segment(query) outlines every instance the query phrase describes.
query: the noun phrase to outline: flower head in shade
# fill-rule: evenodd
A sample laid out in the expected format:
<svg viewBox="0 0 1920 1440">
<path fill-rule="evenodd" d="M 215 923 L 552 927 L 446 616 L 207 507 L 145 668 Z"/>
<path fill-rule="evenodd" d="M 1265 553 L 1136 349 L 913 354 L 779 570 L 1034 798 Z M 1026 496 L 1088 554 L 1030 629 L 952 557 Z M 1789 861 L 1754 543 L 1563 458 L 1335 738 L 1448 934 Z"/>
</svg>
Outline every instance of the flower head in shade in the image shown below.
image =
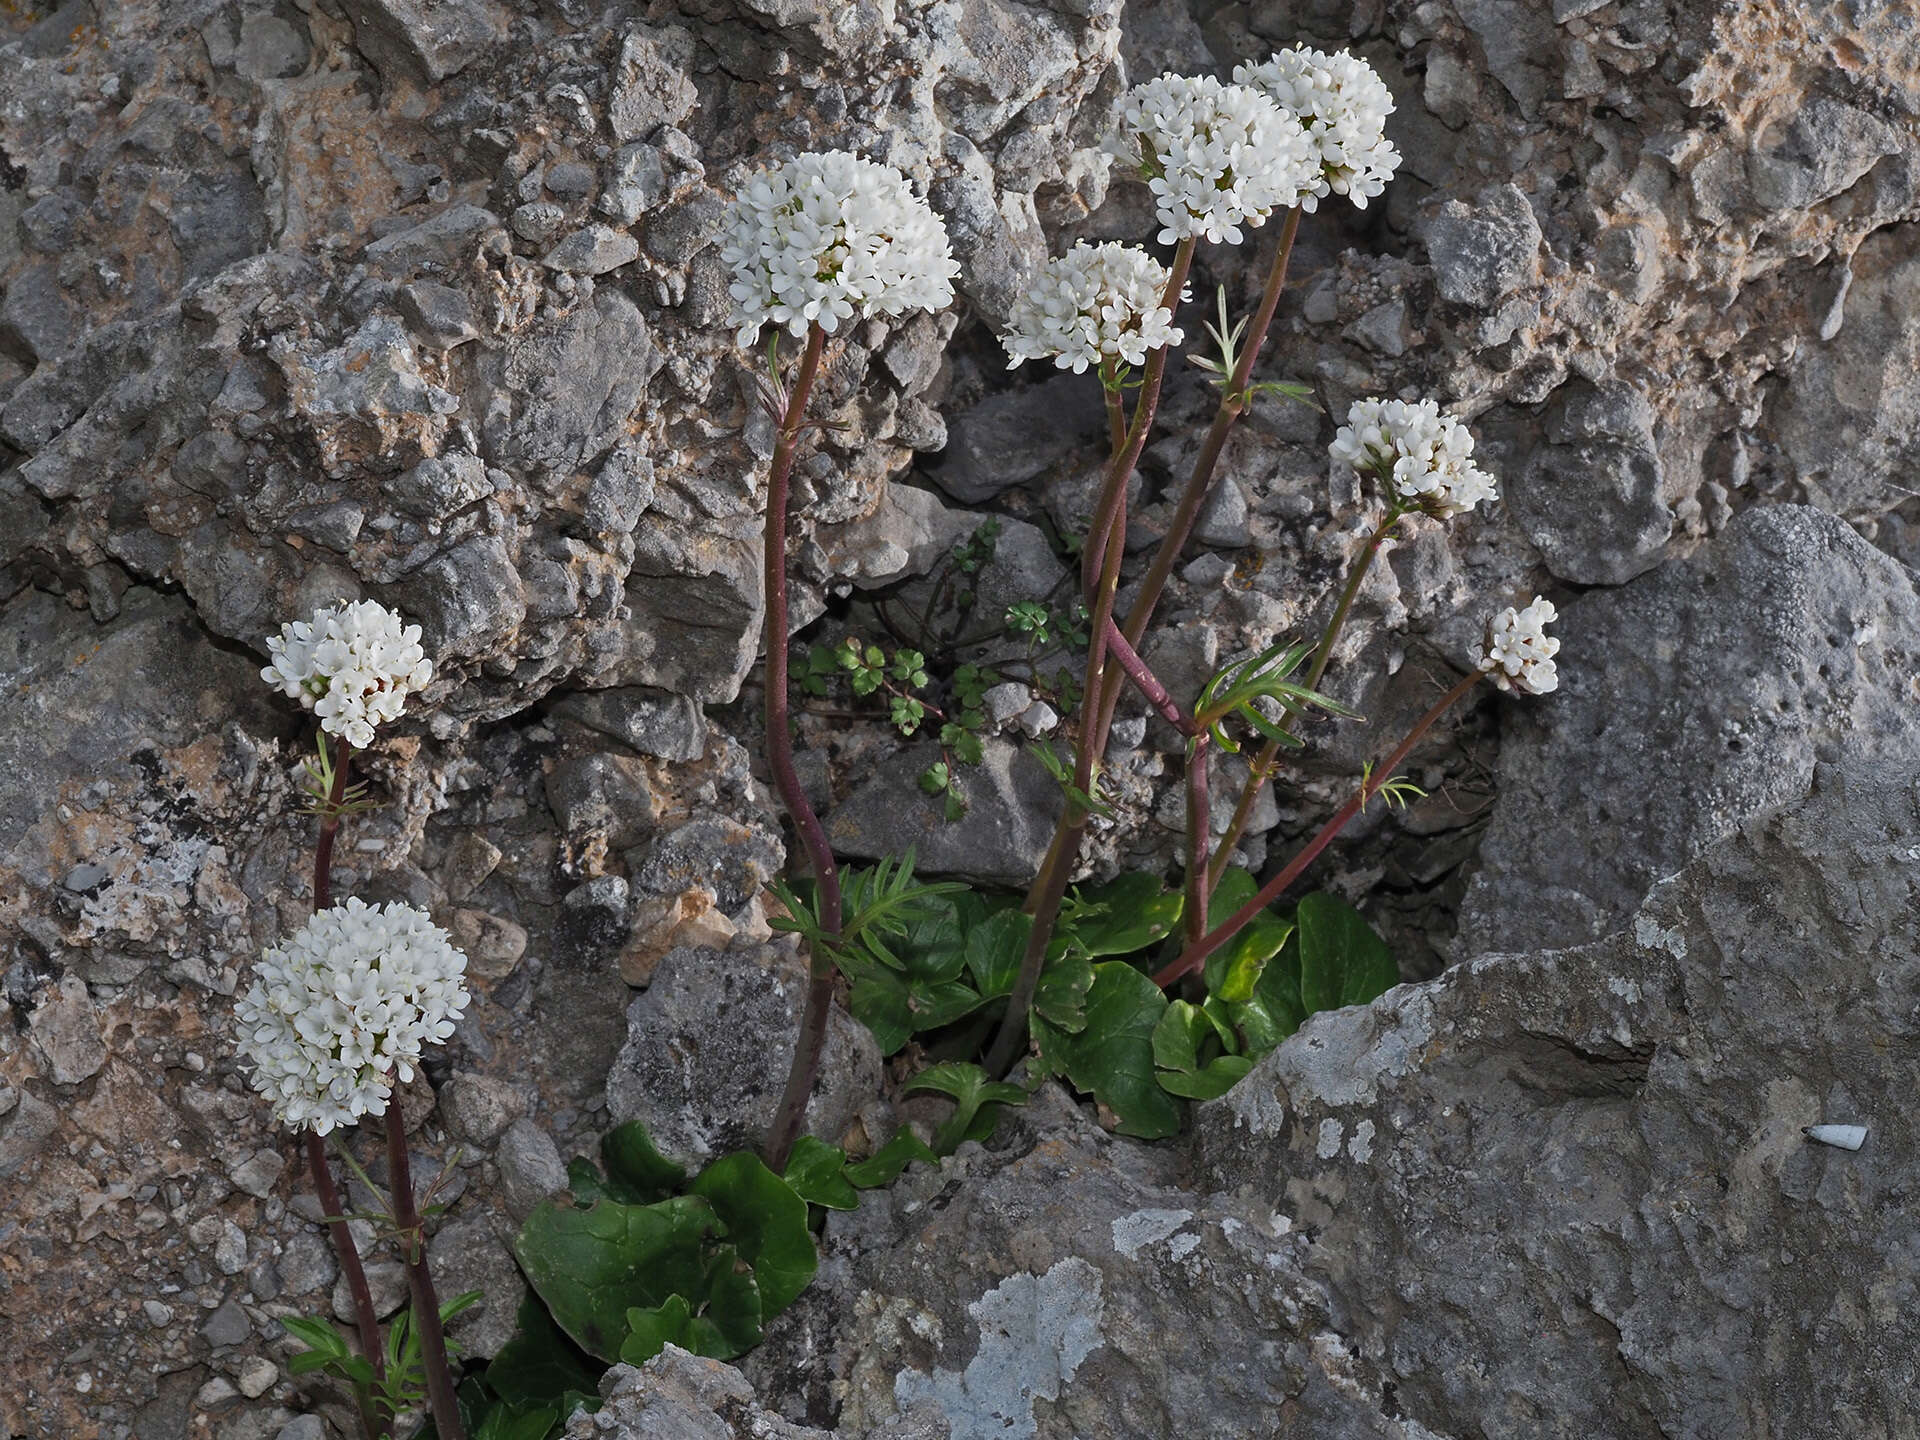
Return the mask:
<svg viewBox="0 0 1920 1440">
<path fill-rule="evenodd" d="M 1333 193 L 1349 197 L 1358 208 L 1365 208 L 1368 199 L 1380 195 L 1400 164 L 1401 157 L 1384 133 L 1385 117 L 1395 109 L 1390 92 L 1370 65 L 1345 51 L 1332 54 L 1304 47 L 1279 52 L 1257 65 L 1240 64 L 1234 71 L 1235 83 L 1257 88 L 1300 121 L 1317 153 L 1321 176 L 1312 194 L 1300 202 L 1311 213 L 1318 199 Z"/>
<path fill-rule="evenodd" d="M 860 312 L 895 316 L 918 310 L 939 310 L 951 303 L 957 270 L 942 222 L 897 170 L 842 151 L 807 153 L 755 176 L 736 198 L 722 242 L 722 257 L 736 274 L 730 290 L 740 309 L 739 343 L 749 345 L 765 323 L 776 323 L 801 337 L 815 321 L 829 334 Z"/>
<path fill-rule="evenodd" d="M 1143 366 L 1150 351 L 1180 342 L 1183 333 L 1172 325 L 1172 310 L 1162 303 L 1171 272 L 1141 249 L 1111 242 L 1095 246 L 1082 241 L 1066 254 L 1051 260 L 1011 309 L 1012 331 L 1002 339 L 1012 368 L 1029 359 L 1053 358 L 1057 367 L 1080 373 L 1109 359 L 1131 366 Z"/>
<path fill-rule="evenodd" d="M 1361 472 L 1379 475 L 1400 503 L 1442 519 L 1473 509 L 1478 503 L 1496 498 L 1497 492 L 1492 477 L 1472 463 L 1473 437 L 1456 418 L 1443 414 L 1432 399 L 1411 403 L 1394 400 L 1366 399 L 1355 402 L 1328 450 L 1334 460 Z"/>
<path fill-rule="evenodd" d="M 243 1055 L 252 1063 L 254 1088 L 271 1102 L 279 1119 L 293 1128 L 310 1127 L 319 1133 L 385 1112 L 395 1079 L 410 1081 L 425 1045 L 446 1041 L 470 999 L 463 985 L 466 959 L 424 912 L 397 902 L 375 907 L 351 898 L 342 905 L 315 914 L 300 931 L 265 953 L 252 986 L 236 1005 Z"/>
<path fill-rule="evenodd" d="M 1558 618 L 1556 608 L 1546 599 L 1537 597 L 1524 609 L 1507 608 L 1489 621 L 1485 649 L 1477 664 L 1500 689 L 1530 695 L 1543 695 L 1557 689 L 1555 658 L 1561 641 L 1545 634 L 1545 626 Z"/>
<path fill-rule="evenodd" d="M 310 621 L 291 622 L 266 642 L 273 660 L 260 675 L 318 716 L 323 729 L 362 749 L 371 744 L 377 725 L 399 718 L 407 695 L 426 686 L 434 670 L 421 649 L 419 625 L 405 625 L 399 615 L 374 601 L 362 601 L 317 611 Z"/>
<path fill-rule="evenodd" d="M 1211 77 L 1184 77 L 1167 74 L 1131 89 L 1122 105 L 1122 132 L 1113 145 L 1119 157 L 1140 169 L 1156 198 L 1160 243 L 1170 244 L 1194 235 L 1215 242 L 1241 243 L 1241 224 L 1259 226 L 1274 209 L 1293 205 L 1320 184 L 1319 157 L 1298 120 L 1251 86 L 1227 85 Z"/>
</svg>

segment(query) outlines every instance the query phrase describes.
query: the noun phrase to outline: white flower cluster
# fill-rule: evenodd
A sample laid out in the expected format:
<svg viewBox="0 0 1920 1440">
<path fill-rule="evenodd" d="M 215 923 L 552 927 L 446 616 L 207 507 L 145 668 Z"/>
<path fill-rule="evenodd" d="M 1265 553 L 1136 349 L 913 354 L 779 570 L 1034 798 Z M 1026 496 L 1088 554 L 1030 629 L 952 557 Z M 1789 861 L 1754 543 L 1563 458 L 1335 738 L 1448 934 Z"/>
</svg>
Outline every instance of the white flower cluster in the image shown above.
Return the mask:
<svg viewBox="0 0 1920 1440">
<path fill-rule="evenodd" d="M 300 931 L 264 955 L 255 982 L 236 1007 L 244 1054 L 253 1066 L 252 1086 L 272 1103 L 277 1117 L 292 1128 L 309 1127 L 324 1135 L 334 1127 L 385 1113 L 395 1078 L 410 1081 L 424 1045 L 446 1041 L 470 999 L 463 983 L 466 959 L 424 912 L 397 902 L 375 907 L 353 899 L 313 916 Z"/>
<path fill-rule="evenodd" d="M 1334 460 L 1362 472 L 1380 474 L 1400 501 L 1441 519 L 1472 510 L 1479 503 L 1497 498 L 1493 478 L 1471 462 L 1475 442 L 1467 429 L 1454 417 L 1443 414 L 1431 399 L 1411 404 L 1396 400 L 1365 399 L 1355 402 L 1328 450 Z"/>
<path fill-rule="evenodd" d="M 372 744 L 376 725 L 398 718 L 409 694 L 426 686 L 434 670 L 421 649 L 419 625 L 404 625 L 401 616 L 374 601 L 362 601 L 317 611 L 311 621 L 290 622 L 266 642 L 273 660 L 260 675 L 319 716 L 322 728 L 360 749 Z"/>
<path fill-rule="evenodd" d="M 1274 209 L 1293 205 L 1320 184 L 1319 153 L 1297 119 L 1255 88 L 1224 84 L 1213 77 L 1184 77 L 1168 74 L 1133 88 L 1122 103 L 1122 135 L 1114 144 L 1117 155 L 1143 172 L 1156 198 L 1160 243 L 1171 244 L 1190 236 L 1237 244 L 1243 240 L 1242 223 L 1258 227 Z"/>
<path fill-rule="evenodd" d="M 1558 688 L 1554 656 L 1559 652 L 1560 640 L 1546 635 L 1544 627 L 1558 618 L 1556 609 L 1547 599 L 1536 597 L 1525 609 L 1506 608 L 1489 622 L 1486 647 L 1478 665 L 1500 689 L 1531 695 L 1543 695 Z"/>
<path fill-rule="evenodd" d="M 805 335 L 813 322 L 830 334 L 860 311 L 896 316 L 920 309 L 939 310 L 951 303 L 957 269 L 942 222 L 897 170 L 842 151 L 807 153 L 755 176 L 735 201 L 720 253 L 737 277 L 730 287 L 740 311 L 739 342 L 750 345 L 766 321 L 786 326 L 795 336 Z"/>
<path fill-rule="evenodd" d="M 1139 248 L 1111 242 L 1095 246 L 1081 240 L 1068 254 L 1049 260 L 1030 288 L 1015 302 L 1010 316 L 1012 331 L 1002 339 L 1013 369 L 1025 360 L 1052 357 L 1059 368 L 1081 373 L 1110 357 L 1129 366 L 1143 366 L 1150 351 L 1181 342 L 1182 332 L 1172 325 L 1172 310 L 1162 303 L 1171 272 Z"/>
<path fill-rule="evenodd" d="M 1301 200 L 1302 209 L 1312 213 L 1319 199 L 1331 193 L 1348 196 L 1358 208 L 1364 209 L 1369 198 L 1380 195 L 1400 164 L 1401 157 L 1384 133 L 1385 117 L 1394 110 L 1391 94 L 1372 66 L 1345 51 L 1329 54 L 1305 46 L 1279 52 L 1258 65 L 1239 65 L 1234 72 L 1234 83 L 1255 87 L 1299 119 L 1316 151 L 1321 174 L 1313 193 Z"/>
</svg>

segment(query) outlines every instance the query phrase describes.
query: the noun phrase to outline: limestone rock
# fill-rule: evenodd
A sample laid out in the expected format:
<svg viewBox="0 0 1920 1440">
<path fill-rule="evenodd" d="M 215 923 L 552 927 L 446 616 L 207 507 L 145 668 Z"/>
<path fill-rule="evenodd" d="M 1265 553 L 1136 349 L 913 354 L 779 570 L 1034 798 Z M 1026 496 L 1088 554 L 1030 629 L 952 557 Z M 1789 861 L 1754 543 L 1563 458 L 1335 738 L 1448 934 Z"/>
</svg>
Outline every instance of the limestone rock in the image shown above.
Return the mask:
<svg viewBox="0 0 1920 1440">
<path fill-rule="evenodd" d="M 1684 562 L 1568 606 L 1559 626 L 1562 687 L 1556 694 L 1511 706 L 1500 758 L 1497 805 L 1463 909 L 1459 942 L 1467 953 L 1576 943 L 1625 924 L 1649 888 L 1752 817 L 1805 795 L 1818 762 L 1844 763 L 1852 775 L 1901 765 L 1916 755 L 1914 672 L 1920 649 L 1920 601 L 1911 572 L 1870 547 L 1845 525 L 1811 508 L 1774 507 L 1742 513 L 1718 541 Z"/>
</svg>

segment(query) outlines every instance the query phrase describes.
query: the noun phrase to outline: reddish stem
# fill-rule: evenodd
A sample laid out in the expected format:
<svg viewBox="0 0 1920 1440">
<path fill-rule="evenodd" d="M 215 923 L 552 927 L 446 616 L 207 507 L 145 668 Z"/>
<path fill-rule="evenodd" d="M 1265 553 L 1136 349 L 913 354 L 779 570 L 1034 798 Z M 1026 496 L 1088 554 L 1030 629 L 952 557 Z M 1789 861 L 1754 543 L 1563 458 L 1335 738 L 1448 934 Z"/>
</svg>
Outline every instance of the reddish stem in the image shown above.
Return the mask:
<svg viewBox="0 0 1920 1440">
<path fill-rule="evenodd" d="M 439 1304 L 426 1258 L 426 1238 L 414 1191 L 401 1101 L 397 1092 L 389 1098 L 386 1116 L 386 1137 L 394 1215 L 411 1294 L 413 1327 L 419 1338 L 431 1413 L 440 1440 L 466 1440 L 448 1361 Z"/>
<path fill-rule="evenodd" d="M 1404 512 L 1394 504 L 1369 536 L 1362 553 L 1354 565 L 1310 663 L 1304 687 L 1316 691 L 1329 665 L 1333 649 L 1350 615 L 1356 596 L 1383 541 Z M 1248 825 L 1258 794 L 1276 765 L 1281 746 L 1279 740 L 1267 739 L 1253 763 L 1234 812 L 1213 858 L 1210 879 L 1217 884 Z M 1298 712 L 1288 711 L 1278 722 L 1280 730 L 1291 735 Z"/>
<path fill-rule="evenodd" d="M 809 331 L 806 348 L 781 422 L 769 472 L 763 578 L 766 594 L 765 745 L 774 784 L 804 846 L 816 881 L 820 922 L 830 936 L 838 937 L 842 922 L 842 897 L 837 866 L 823 828 L 800 783 L 794 763 L 790 729 L 789 674 L 789 611 L 785 555 L 790 476 L 808 399 L 820 367 L 826 336 L 816 323 Z M 809 950 L 809 982 L 788 1079 L 765 1144 L 764 1163 L 780 1174 L 800 1132 L 824 1048 L 833 988 L 834 964 L 822 946 Z"/>
<path fill-rule="evenodd" d="M 1189 944 L 1199 942 L 1206 934 L 1209 896 L 1208 847 L 1210 840 L 1210 804 L 1208 766 L 1211 735 L 1203 730 L 1192 737 L 1189 743 L 1186 772 L 1187 812 L 1187 853 L 1184 915 L 1186 939 Z"/>
<path fill-rule="evenodd" d="M 1092 795 L 1094 765 L 1104 751 L 1109 715 L 1103 718 L 1099 701 L 1105 685 L 1105 661 L 1124 546 L 1124 518 L 1127 483 L 1143 449 L 1157 411 L 1169 350 L 1165 345 L 1151 353 L 1124 446 L 1115 451 L 1101 496 L 1088 530 L 1089 541 L 1083 556 L 1086 574 L 1100 573 L 1090 624 L 1091 637 L 1079 723 L 1074 784 L 1081 795 Z M 984 1063 L 989 1074 L 1002 1074 L 1013 1064 L 1025 1039 L 1031 1004 L 1090 812 L 1071 798 L 1025 906 L 1033 921 L 1023 959 L 998 1032 Z M 1178 308 L 1196 246 L 1191 236 L 1179 242 L 1162 302 L 1170 311 Z"/>
<path fill-rule="evenodd" d="M 324 1138 L 310 1128 L 304 1132 L 304 1147 L 317 1197 L 321 1203 L 324 1219 L 352 1297 L 362 1351 L 379 1381 L 384 1383 L 386 1376 L 384 1352 L 380 1339 L 377 1318 L 365 1272 L 328 1161 Z M 383 1430 L 366 1400 L 356 1386 L 356 1398 L 367 1440 L 378 1440 Z"/>
<path fill-rule="evenodd" d="M 1196 733 L 1196 724 L 1180 710 L 1164 687 L 1110 618 L 1106 630 L 1109 651 L 1124 672 L 1163 718 L 1186 736 L 1191 737 Z"/>
<path fill-rule="evenodd" d="M 1396 748 L 1350 798 L 1283 869 L 1259 889 L 1256 895 L 1219 926 L 1188 945 L 1181 955 L 1152 978 L 1164 989 L 1199 969 L 1210 954 L 1231 939 L 1286 890 L 1318 855 L 1384 786 L 1417 743 L 1442 716 L 1484 677 L 1476 669 L 1445 694 L 1413 727 Z"/>
</svg>

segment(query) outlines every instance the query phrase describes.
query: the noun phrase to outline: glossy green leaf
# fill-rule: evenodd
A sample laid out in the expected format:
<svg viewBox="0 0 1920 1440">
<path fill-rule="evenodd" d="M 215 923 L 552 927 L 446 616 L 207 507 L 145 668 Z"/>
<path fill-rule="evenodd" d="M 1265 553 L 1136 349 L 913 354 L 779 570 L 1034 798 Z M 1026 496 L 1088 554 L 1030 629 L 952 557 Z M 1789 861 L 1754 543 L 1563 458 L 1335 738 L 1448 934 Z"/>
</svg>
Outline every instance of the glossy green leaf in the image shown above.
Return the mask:
<svg viewBox="0 0 1920 1440">
<path fill-rule="evenodd" d="M 552 1404 L 522 1409 L 500 1405 L 488 1410 L 477 1426 L 469 1425 L 468 1433 L 472 1440 L 544 1440 L 565 1421 L 571 1407 Z"/>
<path fill-rule="evenodd" d="M 620 1348 L 619 1357 L 623 1363 L 638 1366 L 657 1356 L 670 1343 L 691 1351 L 695 1348 L 690 1305 L 685 1297 L 675 1293 L 656 1307 L 632 1307 L 627 1312 L 629 1331 Z"/>
<path fill-rule="evenodd" d="M 909 991 L 908 1004 L 913 1030 L 917 1033 L 938 1029 L 954 1022 L 975 1010 L 984 1002 L 980 994 L 969 985 L 957 981 L 940 984 L 911 986 Z"/>
<path fill-rule="evenodd" d="M 628 1121 L 613 1129 L 602 1139 L 601 1150 L 608 1188 L 613 1192 L 611 1198 L 634 1204 L 647 1204 L 679 1193 L 685 1184 L 686 1173 L 683 1167 L 661 1155 L 640 1121 Z"/>
<path fill-rule="evenodd" d="M 997 998 L 1009 994 L 1015 984 L 1032 928 L 1032 918 L 1018 909 L 1006 909 L 982 919 L 968 930 L 965 945 L 965 963 L 976 989 L 984 998 Z"/>
<path fill-rule="evenodd" d="M 633 1306 L 656 1306 L 673 1293 L 696 1293 L 705 1267 L 701 1241 L 720 1227 L 720 1218 L 704 1197 L 684 1196 L 641 1207 L 604 1199 L 585 1211 L 545 1201 L 530 1214 L 513 1247 L 522 1269 L 562 1330 L 591 1355 L 612 1363 L 626 1332 L 626 1311 Z"/>
<path fill-rule="evenodd" d="M 808 1226 L 807 1203 L 752 1153 L 741 1152 L 714 1161 L 689 1186 L 691 1193 L 708 1201 L 726 1227 L 726 1234 L 752 1268 L 767 1315 L 777 1313 L 791 1303 L 811 1280 L 819 1260 Z"/>
<path fill-rule="evenodd" d="M 284 1329 L 308 1346 L 311 1352 L 327 1356 L 343 1356 L 351 1352 L 346 1339 L 331 1322 L 323 1319 L 306 1317 L 285 1317 L 279 1320 Z"/>
<path fill-rule="evenodd" d="M 1070 914 L 1061 922 L 1090 957 L 1133 954 L 1165 937 L 1179 923 L 1184 898 L 1178 890 L 1169 890 L 1157 875 L 1131 872 L 1101 886 L 1079 888 Z"/>
<path fill-rule="evenodd" d="M 1173 1094 L 1190 1100 L 1210 1100 L 1225 1094 L 1251 1069 L 1254 1062 L 1245 1056 L 1221 1055 L 1199 1070 L 1159 1071 L 1156 1077 L 1161 1087 Z"/>
<path fill-rule="evenodd" d="M 1113 1115 L 1119 1132 L 1144 1138 L 1162 1138 L 1178 1132 L 1181 1110 L 1154 1079 L 1153 1035 L 1167 1008 L 1166 998 L 1149 977 L 1123 961 L 1094 965 L 1094 979 L 1086 1000 L 1086 1028 L 1077 1035 L 1060 1036 L 1051 1048 L 1061 1068 L 1076 1088 L 1093 1094 Z"/>
<path fill-rule="evenodd" d="M 908 1093 L 920 1091 L 947 1095 L 969 1109 L 988 1102 L 1020 1104 L 1026 1100 L 1027 1092 L 1017 1085 L 1002 1081 L 992 1081 L 979 1065 L 966 1062 L 941 1062 L 913 1077 L 902 1089 Z"/>
<path fill-rule="evenodd" d="M 595 1395 L 601 1369 L 561 1331 L 538 1296 L 529 1294 L 523 1298 L 517 1313 L 515 1332 L 488 1363 L 485 1373 L 486 1385 L 504 1401 L 513 1405 L 562 1400 L 572 1394 Z"/>
<path fill-rule="evenodd" d="M 787 1184 L 805 1201 L 831 1209 L 850 1210 L 858 1207 L 858 1194 L 844 1175 L 846 1160 L 844 1151 L 809 1135 L 802 1135 L 796 1140 L 783 1176 Z"/>
<path fill-rule="evenodd" d="M 1302 898 L 1298 907 L 1301 1003 L 1307 1014 L 1371 1001 L 1400 981 L 1392 953 L 1356 910 L 1338 897 L 1318 892 Z"/>
<path fill-rule="evenodd" d="M 1173 1000 L 1166 1007 L 1151 1036 L 1153 1060 L 1157 1067 L 1175 1070 L 1194 1070 L 1200 1063 L 1199 1050 L 1203 1042 L 1213 1036 L 1212 1029 L 1196 1006 L 1181 1000 Z"/>
<path fill-rule="evenodd" d="M 906 1045 L 915 1028 L 909 988 L 893 974 L 886 973 L 856 979 L 850 984 L 849 1004 L 852 1015 L 868 1028 L 883 1055 L 891 1055 Z"/>
<path fill-rule="evenodd" d="M 709 1271 L 704 1311 L 694 1322 L 696 1352 L 726 1359 L 736 1358 L 761 1342 L 763 1320 L 783 1306 L 768 1307 L 753 1268 L 745 1262 L 733 1246 L 722 1247 L 716 1254 Z"/>
<path fill-rule="evenodd" d="M 1050 948 L 1048 960 L 1036 988 L 1033 1006 L 1036 1013 L 1059 1030 L 1068 1033 L 1076 1033 L 1084 1029 L 1086 1021 L 1086 1001 L 1094 979 L 1093 963 L 1085 951 L 1072 944 L 1057 944 Z"/>
<path fill-rule="evenodd" d="M 1204 974 L 1207 993 L 1225 1002 L 1237 1002 L 1252 999 L 1263 969 L 1280 951 L 1294 928 L 1294 922 L 1283 919 L 1270 910 L 1262 910 L 1233 937 L 1206 958 Z M 1222 920 L 1233 911 L 1222 910 L 1217 918 Z"/>
<path fill-rule="evenodd" d="M 910 1131 L 902 1128 L 868 1160 L 849 1163 L 843 1171 L 849 1182 L 860 1189 L 869 1189 L 890 1184 L 912 1161 L 921 1161 L 938 1166 L 939 1159 L 929 1147 Z"/>
</svg>

